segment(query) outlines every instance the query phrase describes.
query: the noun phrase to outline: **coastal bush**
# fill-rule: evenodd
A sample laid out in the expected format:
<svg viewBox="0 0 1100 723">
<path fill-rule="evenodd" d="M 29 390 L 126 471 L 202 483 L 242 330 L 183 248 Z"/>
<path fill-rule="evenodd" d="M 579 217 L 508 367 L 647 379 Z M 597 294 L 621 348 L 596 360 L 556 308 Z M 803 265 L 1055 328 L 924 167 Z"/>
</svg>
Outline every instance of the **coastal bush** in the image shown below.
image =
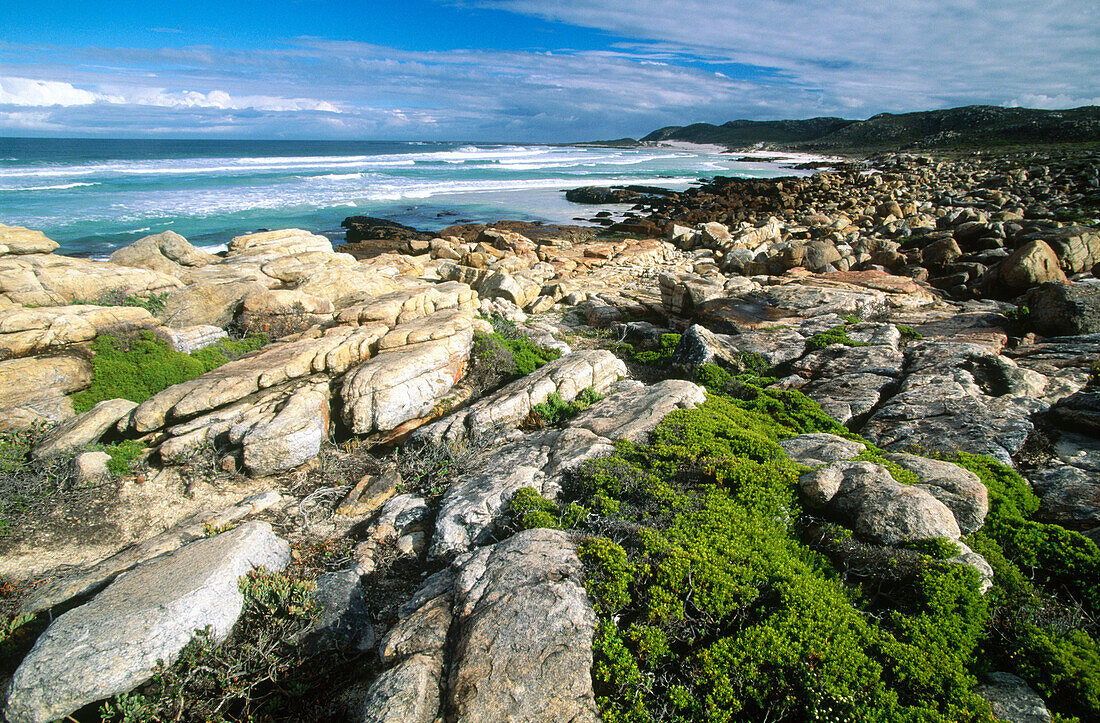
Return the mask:
<svg viewBox="0 0 1100 723">
<path fill-rule="evenodd" d="M 134 440 L 125 440 L 120 442 L 106 445 L 102 449 L 111 457 L 106 466 L 112 474 L 122 476 L 131 472 L 136 462 L 145 451 L 145 447 L 141 442 Z"/>
<path fill-rule="evenodd" d="M 167 302 L 168 292 L 152 293 L 145 297 L 129 294 L 120 289 L 114 289 L 94 299 L 88 300 L 74 300 L 72 304 L 103 306 L 123 306 L 144 308 L 154 316 L 158 316 L 163 312 Z"/>
<path fill-rule="evenodd" d="M 734 720 L 991 721 L 990 706 L 973 692 L 981 672 L 1007 669 L 1026 679 L 1049 703 L 1058 720 L 1095 719 L 1100 712 L 1100 660 L 1094 634 L 1095 546 L 1076 533 L 1028 519 L 1039 503 L 1018 473 L 986 457 L 960 454 L 952 459 L 978 474 L 989 489 L 991 510 L 985 527 L 966 541 L 994 567 L 994 588 L 983 597 L 975 569 L 944 561 L 959 552 L 955 542 L 936 538 L 887 549 L 856 541 L 849 530 L 808 517 L 799 508 L 797 479 L 803 469 L 788 459 L 776 442 L 803 432 L 826 431 L 857 439 L 797 391 L 773 390 L 715 367 L 703 367 L 696 376 L 708 387 L 708 400 L 696 409 L 674 411 L 657 427 L 647 445 L 618 442 L 612 455 L 587 461 L 567 484 L 558 504 L 527 497 L 523 509 L 553 517 L 569 502 L 587 510 L 577 529 L 588 534 L 578 548 L 599 620 L 594 643 L 593 678 L 601 716 L 606 721 Z M 904 484 L 918 481 L 912 473 L 888 463 L 889 470 Z M 863 457 L 883 465 L 882 451 L 868 444 Z M 861 566 L 856 570 L 833 555 L 842 549 Z"/>
<path fill-rule="evenodd" d="M 682 335 L 673 333 L 665 333 L 660 336 L 657 346 L 653 349 L 639 349 L 634 343 L 623 341 L 616 342 L 608 346 L 608 349 L 625 361 L 653 367 L 657 369 L 667 369 Z"/>
<path fill-rule="evenodd" d="M 329 681 L 325 665 L 311 665 L 311 655 L 295 639 L 316 620 L 320 612 L 313 598 L 315 584 L 290 572 L 272 572 L 260 567 L 243 576 L 238 583 L 244 599 L 243 612 L 229 640 L 219 646 L 210 628 L 199 631 L 171 666 L 160 662 L 151 681 L 133 692 L 115 697 L 101 705 L 99 713 L 104 722 L 117 723 L 143 721 L 206 721 L 299 720 L 311 710 L 313 693 Z"/>
<path fill-rule="evenodd" d="M 807 340 L 806 348 L 807 352 L 824 349 L 834 344 L 840 344 L 848 346 L 869 346 L 870 342 L 861 342 L 853 340 L 847 335 L 846 325 L 841 325 L 819 333 L 812 336 Z"/>
<path fill-rule="evenodd" d="M 167 387 L 192 379 L 266 345 L 268 341 L 267 336 L 259 335 L 238 340 L 224 339 L 206 348 L 187 354 L 173 350 L 162 340 L 158 339 L 149 331 L 142 331 L 135 337 L 126 339 L 110 335 L 98 336 L 92 343 L 93 382 L 89 388 L 72 395 L 74 411 L 81 414 L 104 400 L 120 398 L 140 403 Z"/>
<path fill-rule="evenodd" d="M 524 487 L 516 491 L 510 502 L 509 508 L 512 518 L 513 526 L 518 530 L 539 528 L 568 529 L 574 528 L 588 511 L 576 503 L 570 503 L 561 508 L 554 502 L 543 497 L 532 487 Z"/>
<path fill-rule="evenodd" d="M 572 402 L 565 402 L 557 392 L 551 393 L 545 402 L 535 405 L 521 424 L 521 428 L 528 429 L 537 429 L 558 426 L 571 419 L 605 397 L 589 387 L 580 391 Z"/>
<path fill-rule="evenodd" d="M 76 476 L 71 457 L 58 457 L 41 460 L 31 459 L 30 452 L 43 438 L 50 428 L 46 425 L 38 425 L 26 430 L 0 432 L 0 537 L 7 536 L 24 516 L 47 505 L 61 494 L 73 489 L 76 483 Z"/>
</svg>

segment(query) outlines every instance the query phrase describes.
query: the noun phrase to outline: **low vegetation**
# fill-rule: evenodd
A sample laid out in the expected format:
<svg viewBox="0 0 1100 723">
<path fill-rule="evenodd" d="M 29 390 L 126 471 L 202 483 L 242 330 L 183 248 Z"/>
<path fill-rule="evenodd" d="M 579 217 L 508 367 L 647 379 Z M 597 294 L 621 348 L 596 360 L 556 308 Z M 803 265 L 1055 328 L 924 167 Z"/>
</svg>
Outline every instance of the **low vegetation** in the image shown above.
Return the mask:
<svg viewBox="0 0 1100 723">
<path fill-rule="evenodd" d="M 187 354 L 172 350 L 163 340 L 157 339 L 150 331 L 144 331 L 129 339 L 106 334 L 97 338 L 92 342 L 94 378 L 90 387 L 72 396 L 74 410 L 79 413 L 89 410 L 101 401 L 119 398 L 142 402 L 167 387 L 190 380 L 266 345 L 269 341 L 263 334 L 241 339 L 224 339 L 206 348 Z"/>
<path fill-rule="evenodd" d="M 539 429 L 558 426 L 571 419 L 597 402 L 603 399 L 604 395 L 598 394 L 590 387 L 580 391 L 572 402 L 565 402 L 558 392 L 551 393 L 545 402 L 535 405 L 520 426 L 524 429 Z"/>
<path fill-rule="evenodd" d="M 86 300 L 77 300 L 72 303 L 100 306 L 123 306 L 144 308 L 154 316 L 158 316 L 163 312 L 167 302 L 168 292 L 154 293 L 147 296 L 139 296 L 125 293 L 120 289 L 114 289 L 94 299 Z"/>
<path fill-rule="evenodd" d="M 803 469 L 791 461 L 776 442 L 803 432 L 830 432 L 856 438 L 799 391 L 768 389 L 769 380 L 704 366 L 697 377 L 708 388 L 708 400 L 696 409 L 675 411 L 660 424 L 648 445 L 619 442 L 613 455 L 588 461 L 568 484 L 558 503 L 544 499 L 533 489 L 520 490 L 511 501 L 512 526 L 576 529 L 584 535 L 580 550 L 598 615 L 594 675 L 600 713 L 605 721 L 934 721 L 991 721 L 990 706 L 973 692 L 981 673 L 1001 669 L 1020 675 L 1045 696 L 1059 721 L 1091 720 L 1100 714 L 1100 665 L 1095 638 L 1100 552 L 1082 535 L 1028 519 L 1038 505 L 1021 477 L 989 458 L 962 454 L 953 460 L 976 472 L 990 489 L 992 508 L 985 527 L 966 541 L 995 568 L 994 587 L 983 597 L 975 569 L 946 561 L 959 552 L 954 542 L 933 539 L 893 549 L 852 540 L 850 531 L 807 514 L 798 503 L 797 480 Z M 872 564 L 850 566 L 841 555 L 861 555 Z M 864 457 L 882 463 L 881 453 L 869 444 Z M 899 481 L 914 482 L 898 468 Z"/>
</svg>

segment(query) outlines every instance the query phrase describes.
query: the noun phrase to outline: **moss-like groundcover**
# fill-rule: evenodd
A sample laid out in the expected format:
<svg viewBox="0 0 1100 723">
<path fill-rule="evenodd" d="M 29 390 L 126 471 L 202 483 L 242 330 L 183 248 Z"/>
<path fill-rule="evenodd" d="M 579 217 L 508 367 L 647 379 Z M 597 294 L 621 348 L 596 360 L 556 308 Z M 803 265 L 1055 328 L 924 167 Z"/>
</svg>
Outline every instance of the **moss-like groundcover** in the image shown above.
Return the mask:
<svg viewBox="0 0 1100 723">
<path fill-rule="evenodd" d="M 172 350 L 163 340 L 157 339 L 150 331 L 143 331 L 135 337 L 126 339 L 110 335 L 99 336 L 92 344 L 94 378 L 90 387 L 72 396 L 74 411 L 80 413 L 88 410 L 101 401 L 119 398 L 141 402 L 167 387 L 192 379 L 266 345 L 269 339 L 261 334 L 237 340 L 223 339 L 208 347 L 187 354 Z"/>
<path fill-rule="evenodd" d="M 953 552 L 943 541 L 914 546 L 922 555 L 901 549 L 880 551 L 890 575 L 860 578 L 833 556 L 836 548 L 822 543 L 820 523 L 798 507 L 797 478 L 802 471 L 777 444 L 778 439 L 814 430 L 853 436 L 801 393 L 768 389 L 760 377 L 735 378 L 714 367 L 701 370 L 709 392 L 705 405 L 669 414 L 646 446 L 620 442 L 613 456 L 587 461 L 557 505 L 523 489 L 512 502 L 515 527 L 561 527 L 585 533 L 580 549 L 599 619 L 593 676 L 604 721 L 991 721 L 990 706 L 973 692 L 981 672 L 1005 669 L 1023 677 L 1047 699 L 1058 720 L 1094 720 L 1100 713 L 1100 657 L 1094 636 L 1100 576 L 1100 550 L 1080 534 L 1030 520 L 1038 502 L 1018 474 L 988 458 L 962 453 L 952 460 L 976 472 L 990 489 L 991 509 L 984 528 L 965 541 L 989 560 L 995 571 L 994 587 L 983 597 L 974 569 L 937 559 Z M 869 445 L 866 457 L 878 461 L 879 452 Z"/>
</svg>

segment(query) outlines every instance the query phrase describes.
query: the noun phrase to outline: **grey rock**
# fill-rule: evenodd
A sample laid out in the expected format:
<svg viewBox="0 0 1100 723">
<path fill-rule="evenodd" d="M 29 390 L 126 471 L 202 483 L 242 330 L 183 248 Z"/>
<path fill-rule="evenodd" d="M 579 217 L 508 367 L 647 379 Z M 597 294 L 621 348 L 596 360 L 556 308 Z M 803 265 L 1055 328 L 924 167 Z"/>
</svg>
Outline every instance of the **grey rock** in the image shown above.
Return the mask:
<svg viewBox="0 0 1100 723">
<path fill-rule="evenodd" d="M 984 675 L 985 682 L 974 691 L 989 702 L 997 719 L 1009 723 L 1049 723 L 1052 719 L 1043 699 L 1020 678 L 1007 672 L 994 672 Z"/>
<path fill-rule="evenodd" d="M 826 433 L 808 433 L 780 440 L 779 444 L 794 461 L 809 467 L 818 467 L 841 461 L 848 461 L 862 453 L 867 448 L 862 443 Z"/>
<path fill-rule="evenodd" d="M 925 489 L 951 509 L 962 533 L 968 535 L 980 528 L 989 509 L 988 490 L 976 474 L 954 463 L 903 453 L 886 454 L 887 459 L 916 474 L 924 483 L 918 486 Z"/>
<path fill-rule="evenodd" d="M 1027 294 L 1026 302 L 1029 312 L 1027 322 L 1038 333 L 1049 336 L 1100 334 L 1100 281 L 1084 281 L 1075 283 L 1047 283 L 1033 289 Z"/>
<path fill-rule="evenodd" d="M 211 325 L 197 325 L 178 329 L 174 329 L 167 327 L 159 327 L 154 330 L 155 335 L 166 342 L 173 350 L 188 354 L 211 345 L 224 338 L 228 338 L 228 333 L 220 327 Z"/>
<path fill-rule="evenodd" d="M 1100 484 L 1096 472 L 1069 465 L 1059 464 L 1046 466 L 1028 473 L 1028 478 L 1041 501 L 1039 513 L 1042 518 L 1072 529 L 1083 530 L 1100 525 Z"/>
<path fill-rule="evenodd" d="M 237 579 L 260 564 L 277 571 L 289 562 L 289 545 L 275 536 L 269 524 L 252 521 L 226 533 L 194 543 L 138 567 L 121 576 L 93 600 L 58 617 L 41 636 L 13 675 L 5 711 L 9 723 L 42 723 L 66 716 L 86 704 L 132 690 L 154 674 L 158 659 L 170 664 L 198 630 L 210 626 L 215 640 L 224 640 L 242 611 L 243 601 Z"/>
<path fill-rule="evenodd" d="M 808 505 L 838 517 L 857 533 L 875 543 L 893 545 L 908 541 L 942 537 L 955 540 L 962 536 L 951 510 L 924 489 L 899 484 L 884 467 L 870 462 L 837 462 L 801 476 L 799 484 Z"/>
<path fill-rule="evenodd" d="M 112 399 L 98 403 L 93 408 L 62 423 L 49 432 L 47 436 L 34 449 L 32 454 L 37 460 L 72 454 L 96 442 L 120 420 L 125 417 L 136 407 L 137 403 L 123 399 Z"/>
<path fill-rule="evenodd" d="M 1062 428 L 1086 433 L 1096 436 L 1100 436 L 1100 388 L 1090 386 L 1064 398 L 1051 408 L 1051 415 L 1061 424 Z"/>
<path fill-rule="evenodd" d="M 478 551 L 461 569 L 455 584 L 455 622 L 459 627 L 448 684 L 450 705 L 455 720 L 470 723 L 506 720 L 598 721 L 591 680 L 592 646 L 596 618 L 583 584 L 584 571 L 567 532 L 539 529 L 524 531 L 503 542 Z"/>
<path fill-rule="evenodd" d="M 371 686 L 365 699 L 360 719 L 361 723 L 434 723 L 437 719 L 440 706 L 440 688 L 443 674 L 442 661 L 425 654 L 418 654 L 409 657 L 381 674 Z"/>
<path fill-rule="evenodd" d="M 949 563 L 965 565 L 974 569 L 979 574 L 979 592 L 984 595 L 992 586 L 994 574 L 992 567 L 983 556 L 975 552 L 968 546 L 959 540 L 954 542 L 960 551 L 958 555 L 947 559 Z"/>
<path fill-rule="evenodd" d="M 311 651 L 322 651 L 354 646 L 361 650 L 368 650 L 375 644 L 375 637 L 368 608 L 364 599 L 359 573 L 351 569 L 322 574 L 317 577 L 313 598 L 320 610 L 320 616 L 310 627 L 299 636 L 299 640 Z"/>
</svg>

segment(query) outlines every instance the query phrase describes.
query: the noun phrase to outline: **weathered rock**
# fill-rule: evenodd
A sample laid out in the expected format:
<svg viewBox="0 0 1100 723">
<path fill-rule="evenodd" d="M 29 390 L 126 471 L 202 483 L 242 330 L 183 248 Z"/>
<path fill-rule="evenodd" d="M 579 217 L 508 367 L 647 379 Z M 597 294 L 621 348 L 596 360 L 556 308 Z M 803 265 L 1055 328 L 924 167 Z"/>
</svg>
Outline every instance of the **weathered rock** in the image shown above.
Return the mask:
<svg viewBox="0 0 1100 723">
<path fill-rule="evenodd" d="M 662 419 L 675 410 L 693 408 L 706 401 L 706 391 L 701 387 L 688 381 L 671 379 L 649 386 L 639 386 L 612 395 L 581 413 L 570 422 L 569 429 L 582 429 L 609 440 L 623 439 L 636 443 L 643 443 L 650 432 L 655 429 Z"/>
<path fill-rule="evenodd" d="M 275 338 L 302 331 L 316 324 L 326 323 L 332 320 L 335 310 L 331 301 L 304 293 L 299 290 L 269 290 L 245 297 L 241 303 L 241 311 L 237 321 L 240 328 L 248 333 L 264 333 Z"/>
<path fill-rule="evenodd" d="M 200 325 L 174 329 L 162 326 L 155 329 L 154 334 L 160 339 L 166 342 L 171 349 L 188 354 L 216 343 L 222 339 L 228 338 L 228 333 L 220 327 L 211 325 Z"/>
<path fill-rule="evenodd" d="M 112 253 L 109 260 L 113 263 L 123 266 L 146 269 L 173 276 L 188 282 L 191 269 L 205 266 L 220 261 L 218 257 L 203 251 L 190 244 L 184 237 L 172 231 L 166 231 L 161 233 L 144 237 L 127 246 L 121 248 Z"/>
<path fill-rule="evenodd" d="M 976 344 L 922 341 L 907 347 L 907 375 L 900 381 L 897 394 L 884 401 L 861 428 L 861 433 L 877 445 L 899 451 L 915 447 L 949 454 L 957 450 L 990 455 L 1005 464 L 1012 464 L 1012 455 L 1020 450 L 1034 427 L 1030 415 L 1047 407 L 1037 397 L 1045 387 L 1046 379 L 985 347 Z"/>
<path fill-rule="evenodd" d="M 1039 513 L 1042 518 L 1070 529 L 1085 530 L 1100 526 L 1100 483 L 1097 479 L 1097 471 L 1067 464 L 1053 464 L 1028 473 L 1028 478 L 1041 501 Z"/>
<path fill-rule="evenodd" d="M 227 326 L 237 314 L 244 298 L 266 291 L 266 285 L 253 281 L 234 281 L 227 283 L 194 283 L 183 289 L 170 293 L 161 316 L 166 326 L 179 329 L 200 325 L 222 327 Z"/>
<path fill-rule="evenodd" d="M 387 293 L 360 304 L 347 307 L 339 312 L 337 319 L 338 323 L 360 325 L 379 322 L 391 328 L 446 309 L 469 311 L 478 309 L 478 297 L 476 292 L 466 284 L 455 282 L 446 282 L 438 284 L 424 284 L 404 290 Z"/>
<path fill-rule="evenodd" d="M 370 357 L 372 348 L 389 329 L 379 323 L 357 327 L 334 327 L 317 336 L 308 336 L 292 341 L 273 344 L 260 351 L 224 365 L 198 378 L 166 389 L 139 405 L 131 416 L 130 427 L 136 432 L 146 432 L 158 429 L 175 420 L 183 420 L 243 399 L 249 395 L 317 372 L 324 372 L 334 376 L 342 373 L 352 366 Z"/>
<path fill-rule="evenodd" d="M 876 543 L 892 545 L 915 540 L 936 538 L 959 539 L 961 532 L 950 509 L 923 488 L 899 484 L 884 467 L 870 462 L 854 461 L 833 463 L 821 469 L 801 475 L 799 483 L 808 505 L 838 517 L 859 534 Z"/>
<path fill-rule="evenodd" d="M 1074 274 L 1089 270 L 1100 261 L 1100 231 L 1086 226 L 1074 225 L 1044 232 L 1039 235 L 1057 254 L 1063 268 L 1067 274 Z"/>
<path fill-rule="evenodd" d="M 77 484 L 86 485 L 101 482 L 110 476 L 108 465 L 111 456 L 101 451 L 88 451 L 76 455 L 72 461 Z"/>
<path fill-rule="evenodd" d="M 58 249 L 60 245 L 47 237 L 39 231 L 17 226 L 7 226 L 0 223 L 0 256 L 11 255 L 36 254 L 48 254 Z"/>
<path fill-rule="evenodd" d="M 558 431 L 548 431 L 530 435 L 512 443 L 485 451 L 471 467 L 474 471 L 462 476 L 447 489 L 438 512 L 435 531 L 429 552 L 430 557 L 445 559 L 466 551 L 489 540 L 503 511 L 516 491 L 523 487 L 531 487 L 543 494 L 547 466 L 559 435 Z"/>
<path fill-rule="evenodd" d="M 1026 305 L 1029 311 L 1027 322 L 1036 332 L 1048 336 L 1100 334 L 1100 281 L 1072 283 L 1048 283 L 1031 290 L 1026 297 Z"/>
<path fill-rule="evenodd" d="M 85 388 L 92 382 L 93 372 L 90 362 L 80 358 L 64 356 L 47 358 L 22 358 L 0 361 L 0 379 L 19 380 L 19 385 L 0 385 L 0 430 L 24 430 L 39 422 L 59 422 L 73 416 L 72 402 L 67 395 Z"/>
<path fill-rule="evenodd" d="M 437 443 L 460 441 L 468 436 L 479 439 L 519 425 L 527 416 L 533 406 L 545 402 L 551 393 L 557 393 L 565 401 L 572 401 L 581 390 L 590 387 L 599 394 L 605 392 L 612 383 L 627 374 L 624 363 L 607 350 L 590 350 L 569 354 L 551 362 L 463 410 L 419 430 L 415 439 Z"/>
<path fill-rule="evenodd" d="M 139 307 L 105 307 L 89 305 L 28 308 L 16 307 L 0 310 L 0 359 L 40 353 L 75 343 L 89 341 L 102 334 L 120 334 L 154 326 L 158 323 L 147 310 Z"/>
<path fill-rule="evenodd" d="M 1100 388 L 1090 387 L 1068 396 L 1061 400 L 1051 410 L 1052 416 L 1063 425 L 1065 429 L 1091 434 L 1095 436 L 1100 436 Z"/>
<path fill-rule="evenodd" d="M 1023 679 L 1006 672 L 994 672 L 984 675 L 985 682 L 974 691 L 989 702 L 995 719 L 1011 723 L 1048 723 L 1053 719 L 1043 700 Z"/>
<path fill-rule="evenodd" d="M 867 448 L 862 443 L 826 433 L 808 433 L 780 440 L 779 444 L 795 462 L 811 467 L 819 467 L 838 462 L 851 460 L 863 452 Z"/>
<path fill-rule="evenodd" d="M 916 474 L 924 484 L 918 486 L 928 491 L 951 510 L 963 535 L 969 535 L 981 527 L 989 508 L 987 489 L 976 474 L 958 465 L 949 462 L 903 453 L 886 454 L 887 459 Z"/>
<path fill-rule="evenodd" d="M 1051 248 L 1043 241 L 1033 240 L 1020 247 L 1000 263 L 996 275 L 996 283 L 1008 291 L 1019 293 L 1039 284 L 1050 283 L 1066 283 L 1066 277 L 1059 265 L 1059 259 Z"/>
<path fill-rule="evenodd" d="M 183 284 L 174 277 L 152 271 L 131 268 L 110 263 L 50 254 L 0 255 L 0 299 L 28 306 L 52 306 L 99 299 L 111 294 L 123 296 L 134 295 L 144 297 L 181 288 Z"/>
<path fill-rule="evenodd" d="M 20 613 L 33 615 L 59 607 L 70 601 L 87 596 L 102 589 L 120 574 L 140 564 L 177 549 L 186 544 L 207 537 L 207 529 L 224 527 L 279 504 L 282 499 L 278 492 L 268 491 L 249 496 L 236 505 L 213 513 L 202 511 L 184 520 L 165 532 L 126 548 L 114 555 L 87 568 L 36 588 L 22 603 Z"/>
<path fill-rule="evenodd" d="M 389 469 L 378 475 L 370 474 L 364 475 L 348 493 L 342 502 L 337 507 L 334 513 L 346 516 L 361 516 L 370 514 L 383 505 L 396 494 L 397 486 L 401 484 L 401 477 L 396 469 Z M 393 522 L 385 521 L 396 529 L 396 524 L 399 513 L 393 513 Z"/>
<path fill-rule="evenodd" d="M 596 618 L 584 587 L 584 571 L 567 532 L 540 529 L 521 532 L 504 542 L 478 551 L 463 565 L 455 584 L 455 623 L 459 629 L 449 681 L 449 702 L 456 721 L 471 723 L 505 720 L 550 720 L 580 723 L 598 720 L 592 689 L 592 647 Z"/>
<path fill-rule="evenodd" d="M 238 423 L 229 432 L 230 439 L 234 441 L 239 438 L 243 451 L 243 462 L 250 475 L 262 476 L 292 469 L 316 457 L 324 441 L 328 436 L 330 410 L 328 382 L 320 382 L 295 391 L 278 409 L 272 419 L 252 425 Z"/>
<path fill-rule="evenodd" d="M 360 576 L 353 568 L 319 575 L 315 582 L 316 586 L 313 598 L 320 611 L 319 618 L 306 630 L 297 637 L 307 649 L 314 652 L 352 647 L 365 651 L 372 647 L 375 641 L 370 612 L 364 599 Z"/>
<path fill-rule="evenodd" d="M 48 434 L 34 449 L 32 453 L 35 458 L 41 459 L 72 454 L 87 447 L 91 444 L 98 442 L 103 435 L 116 425 L 119 420 L 127 416 L 138 404 L 122 398 L 102 401 L 86 412 L 67 420 L 51 430 Z"/>
<path fill-rule="evenodd" d="M 793 329 L 762 329 L 734 335 L 715 334 L 698 325 L 693 325 L 684 332 L 672 358 L 671 363 L 693 368 L 710 363 L 717 363 L 728 368 L 739 370 L 745 368 L 745 355 L 757 355 L 763 358 L 770 367 L 798 358 L 805 352 L 806 338 Z"/>
<path fill-rule="evenodd" d="M 158 659 L 170 664 L 198 630 L 210 626 L 215 640 L 225 640 L 244 605 L 237 579 L 261 564 L 272 570 L 282 569 L 289 560 L 289 546 L 274 535 L 267 523 L 251 522 L 231 531 L 192 544 L 125 573 L 90 602 L 61 615 L 45 631 L 13 675 L 4 713 L 12 723 L 42 723 L 66 716 L 86 704 L 131 690 L 154 674 Z"/>
<path fill-rule="evenodd" d="M 468 312 L 442 312 L 442 315 L 458 314 L 466 320 L 467 326 L 439 339 L 409 345 L 381 353 L 348 373 L 341 388 L 344 421 L 355 434 L 367 434 L 374 431 L 391 432 L 409 421 L 425 419 L 464 374 L 473 336 L 469 323 L 473 320 Z"/>
</svg>

